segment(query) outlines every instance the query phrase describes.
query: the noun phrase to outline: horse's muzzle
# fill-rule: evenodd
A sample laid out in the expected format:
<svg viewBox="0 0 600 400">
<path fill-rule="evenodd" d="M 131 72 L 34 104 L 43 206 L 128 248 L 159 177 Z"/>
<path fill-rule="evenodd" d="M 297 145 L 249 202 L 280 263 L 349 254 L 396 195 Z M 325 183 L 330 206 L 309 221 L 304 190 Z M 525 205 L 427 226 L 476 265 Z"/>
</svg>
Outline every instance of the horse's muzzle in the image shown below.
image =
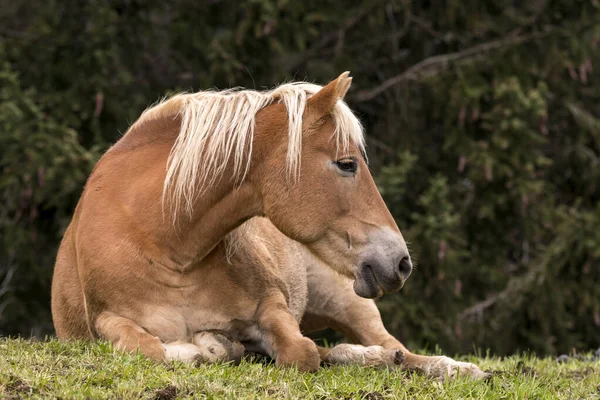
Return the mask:
<svg viewBox="0 0 600 400">
<path fill-rule="evenodd" d="M 404 241 L 403 240 L 394 247 L 389 246 L 379 247 L 369 255 L 363 258 L 355 273 L 354 291 L 358 295 L 365 298 L 376 298 L 388 293 L 392 293 L 401 289 L 408 278 L 412 271 L 412 263 Z"/>
</svg>

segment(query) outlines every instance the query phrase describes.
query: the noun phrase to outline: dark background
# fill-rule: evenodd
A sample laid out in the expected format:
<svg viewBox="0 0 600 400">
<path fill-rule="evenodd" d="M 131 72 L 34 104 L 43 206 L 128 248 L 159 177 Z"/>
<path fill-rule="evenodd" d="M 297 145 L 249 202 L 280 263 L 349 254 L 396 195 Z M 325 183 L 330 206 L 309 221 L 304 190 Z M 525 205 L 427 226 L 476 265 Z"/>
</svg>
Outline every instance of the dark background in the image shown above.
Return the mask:
<svg viewBox="0 0 600 400">
<path fill-rule="evenodd" d="M 402 292 L 384 297 L 380 305 L 387 327 L 413 348 L 441 348 L 450 353 L 487 349 L 500 355 L 524 349 L 547 355 L 600 346 L 600 83 L 600 8 L 599 1 L 567 0 L 462 0 L 412 1 L 268 0 L 218 1 L 164 0 L 66 1 L 0 0 L 0 335 L 42 336 L 53 333 L 49 307 L 49 288 L 57 246 L 89 172 L 100 155 L 121 136 L 145 108 L 167 94 L 178 91 L 239 86 L 262 89 L 293 79 L 326 83 L 348 69 L 355 79 L 347 100 L 367 127 L 369 155 L 376 180 L 410 247 L 418 266 Z"/>
</svg>

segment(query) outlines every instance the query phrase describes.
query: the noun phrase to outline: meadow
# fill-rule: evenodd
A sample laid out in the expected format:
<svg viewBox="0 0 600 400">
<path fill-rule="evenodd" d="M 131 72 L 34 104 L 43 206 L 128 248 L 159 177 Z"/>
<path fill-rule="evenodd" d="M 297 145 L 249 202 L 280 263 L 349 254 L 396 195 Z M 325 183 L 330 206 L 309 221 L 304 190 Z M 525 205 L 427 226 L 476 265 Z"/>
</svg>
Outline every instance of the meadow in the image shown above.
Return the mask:
<svg viewBox="0 0 600 400">
<path fill-rule="evenodd" d="M 377 369 L 352 366 L 340 367 L 324 367 L 315 373 L 300 373 L 293 369 L 281 369 L 264 360 L 249 359 L 236 366 L 228 364 L 204 365 L 193 365 L 176 362 L 169 364 L 157 364 L 139 355 L 124 354 L 105 342 L 86 343 L 82 342 L 63 343 L 53 339 L 42 341 L 1 338 L 0 343 L 0 399 L 153 399 L 160 400 L 187 399 L 361 399 L 375 400 L 398 399 L 600 399 L 600 360 L 589 355 L 571 357 L 563 363 L 554 358 L 539 358 L 525 354 L 502 358 L 482 355 L 457 358 L 476 363 L 483 369 L 492 373 L 491 379 L 483 381 L 474 381 L 464 377 L 443 381 L 427 378 L 419 374 L 395 369 Z"/>
</svg>

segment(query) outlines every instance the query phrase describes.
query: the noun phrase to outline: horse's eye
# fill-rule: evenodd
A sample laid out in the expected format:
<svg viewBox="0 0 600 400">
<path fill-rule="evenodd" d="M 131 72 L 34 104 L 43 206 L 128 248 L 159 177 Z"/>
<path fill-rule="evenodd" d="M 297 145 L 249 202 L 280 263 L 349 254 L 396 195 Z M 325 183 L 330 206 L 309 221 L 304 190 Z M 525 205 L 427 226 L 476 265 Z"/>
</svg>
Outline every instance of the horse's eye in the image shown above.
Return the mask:
<svg viewBox="0 0 600 400">
<path fill-rule="evenodd" d="M 345 173 L 350 174 L 355 174 L 357 170 L 357 162 L 355 159 L 351 158 L 346 158 L 335 161 L 335 163 L 339 170 Z"/>
</svg>

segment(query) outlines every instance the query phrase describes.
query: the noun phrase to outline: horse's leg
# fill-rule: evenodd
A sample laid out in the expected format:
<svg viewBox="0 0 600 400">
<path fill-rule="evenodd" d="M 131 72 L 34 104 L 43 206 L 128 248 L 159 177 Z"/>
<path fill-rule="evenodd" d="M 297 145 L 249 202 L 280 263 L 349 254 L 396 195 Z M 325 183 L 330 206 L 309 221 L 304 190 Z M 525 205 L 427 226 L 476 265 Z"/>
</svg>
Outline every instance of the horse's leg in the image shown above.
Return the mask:
<svg viewBox="0 0 600 400">
<path fill-rule="evenodd" d="M 167 361 L 174 360 L 208 364 L 218 362 L 226 362 L 233 361 L 237 364 L 242 359 L 245 350 L 243 345 L 237 341 L 231 340 L 225 336 L 219 333 L 207 331 L 203 331 L 194 335 L 192 339 L 192 343 L 182 340 L 174 342 L 163 344 L 165 351 L 165 358 Z"/>
<path fill-rule="evenodd" d="M 158 361 L 164 361 L 168 359 L 163 345 L 159 338 L 150 334 L 132 320 L 127 318 L 122 317 L 114 313 L 105 311 L 100 314 L 96 319 L 95 326 L 97 333 L 102 337 L 112 342 L 116 348 L 133 353 L 139 350 L 145 356 Z"/>
<path fill-rule="evenodd" d="M 302 323 L 303 332 L 308 332 L 330 327 L 343 333 L 350 341 L 367 346 L 380 346 L 386 349 L 400 350 L 403 354 L 402 367 L 406 369 L 420 371 L 430 376 L 443 378 L 447 376 L 454 377 L 457 373 L 478 378 L 482 378 L 488 376 L 474 364 L 456 361 L 448 357 L 442 356 L 424 356 L 411 353 L 403 344 L 387 332 L 384 326 L 379 312 L 373 300 L 361 298 L 354 293 L 351 281 L 339 278 L 323 266 L 313 266 L 309 271 L 309 305 Z"/>
<path fill-rule="evenodd" d="M 321 359 L 315 343 L 301 334 L 299 324 L 290 312 L 288 308 L 287 303 L 282 293 L 278 292 L 266 297 L 260 304 L 257 311 L 257 319 L 259 327 L 272 356 L 275 360 L 277 366 L 296 366 L 301 371 L 314 371 L 319 368 Z"/>
<path fill-rule="evenodd" d="M 480 370 L 475 364 L 457 361 L 445 356 L 424 356 L 411 353 L 403 344 L 385 330 L 378 311 L 376 308 L 358 306 L 354 308 L 355 304 L 349 302 L 348 307 L 354 309 L 355 313 L 347 310 L 343 313 L 326 317 L 308 313 L 305 320 L 307 325 L 329 327 L 338 330 L 353 342 L 359 342 L 362 346 L 340 344 L 331 349 L 331 355 L 322 359 L 332 364 L 338 364 L 357 363 L 363 365 L 379 365 L 384 366 L 399 365 L 403 368 L 422 372 L 429 376 L 442 378 L 448 377 L 455 377 L 458 373 L 477 378 L 483 378 L 488 375 Z M 370 323 L 359 323 L 364 318 L 371 318 Z M 349 346 L 339 349 L 336 353 L 335 350 L 341 346 Z M 393 353 L 386 353 L 392 349 Z M 359 322 L 354 324 L 354 319 Z M 321 351 L 322 356 L 326 353 Z M 367 357 L 363 361 L 362 357 Z M 399 354 L 395 354 L 396 350 Z"/>
<path fill-rule="evenodd" d="M 333 365 L 343 365 L 354 364 L 362 366 L 389 367 L 401 365 L 403 361 L 403 352 L 400 350 L 383 348 L 382 346 L 366 346 L 351 344 L 339 344 L 332 348 L 325 348 L 318 346 L 318 350 L 322 361 L 326 364 Z"/>
<path fill-rule="evenodd" d="M 223 362 L 234 361 L 236 364 L 239 363 L 244 355 L 245 349 L 243 345 L 239 341 L 233 340 L 218 332 L 204 331 L 196 334 L 193 338 L 193 343 L 201 349 L 203 350 L 202 358 L 198 358 L 199 361 L 207 363 L 211 363 L 219 361 Z"/>
<path fill-rule="evenodd" d="M 244 347 L 238 342 L 232 341 L 217 332 L 198 332 L 192 339 L 192 343 L 181 340 L 169 343 L 162 343 L 159 338 L 150 334 L 132 320 L 110 312 L 102 312 L 96 320 L 96 330 L 102 337 L 112 342 L 116 348 L 133 353 L 139 350 L 145 356 L 158 361 L 168 361 L 177 360 L 187 362 L 195 362 L 210 363 L 220 361 L 239 361 L 243 355 Z"/>
</svg>

